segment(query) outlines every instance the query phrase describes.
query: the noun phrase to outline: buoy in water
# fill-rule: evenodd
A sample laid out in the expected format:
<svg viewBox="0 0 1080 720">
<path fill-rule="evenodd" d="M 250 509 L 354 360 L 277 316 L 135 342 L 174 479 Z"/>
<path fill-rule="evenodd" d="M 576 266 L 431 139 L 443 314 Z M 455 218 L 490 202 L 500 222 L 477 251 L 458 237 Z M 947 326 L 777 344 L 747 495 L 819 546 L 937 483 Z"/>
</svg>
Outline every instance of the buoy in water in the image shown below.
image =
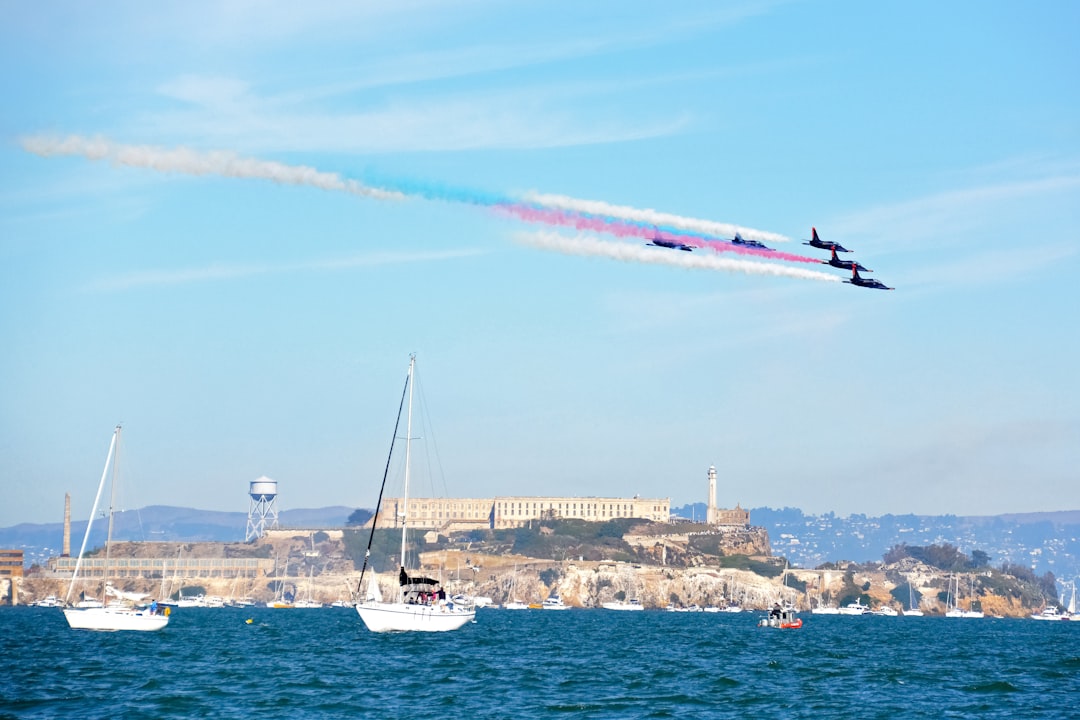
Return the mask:
<svg viewBox="0 0 1080 720">
<path fill-rule="evenodd" d="M 245 624 L 251 624 L 253 623 L 253 619 L 252 618 L 248 618 L 245 622 L 247 623 Z"/>
</svg>

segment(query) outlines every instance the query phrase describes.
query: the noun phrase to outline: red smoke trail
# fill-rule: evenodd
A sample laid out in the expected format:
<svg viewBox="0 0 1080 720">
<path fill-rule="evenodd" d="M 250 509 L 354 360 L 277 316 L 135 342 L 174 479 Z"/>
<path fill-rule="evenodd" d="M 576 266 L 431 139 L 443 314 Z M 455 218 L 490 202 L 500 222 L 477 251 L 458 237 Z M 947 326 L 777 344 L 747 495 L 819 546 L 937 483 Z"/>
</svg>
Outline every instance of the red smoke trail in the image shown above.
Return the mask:
<svg viewBox="0 0 1080 720">
<path fill-rule="evenodd" d="M 544 209 L 528 205 L 501 203 L 493 206 L 495 210 L 527 222 L 570 227 L 580 230 L 600 232 L 618 237 L 636 237 L 650 240 L 656 238 L 675 241 L 696 247 L 709 248 L 717 252 L 727 252 L 769 259 L 800 263 L 821 264 L 820 259 L 778 251 L 738 246 L 728 241 L 717 240 L 698 235 L 665 233 L 637 224 L 611 219 L 578 214 L 571 211 Z"/>
</svg>

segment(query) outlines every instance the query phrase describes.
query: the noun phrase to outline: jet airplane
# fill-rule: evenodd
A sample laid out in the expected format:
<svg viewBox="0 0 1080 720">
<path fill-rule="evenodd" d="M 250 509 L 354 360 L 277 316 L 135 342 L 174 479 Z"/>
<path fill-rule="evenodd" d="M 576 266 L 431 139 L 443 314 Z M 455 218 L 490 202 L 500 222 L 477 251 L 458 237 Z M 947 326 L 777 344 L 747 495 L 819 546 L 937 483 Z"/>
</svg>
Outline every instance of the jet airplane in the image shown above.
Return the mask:
<svg viewBox="0 0 1080 720">
<path fill-rule="evenodd" d="M 841 260 L 838 258 L 836 249 L 832 249 L 831 253 L 831 257 L 828 261 L 823 260 L 821 264 L 825 264 L 842 269 L 861 270 L 865 272 L 873 272 L 855 261 Z"/>
<path fill-rule="evenodd" d="M 859 274 L 857 269 L 852 267 L 852 278 L 843 282 L 858 286 L 872 289 L 893 290 L 894 288 L 886 286 L 881 282 L 875 279 L 869 278 L 862 278 Z"/>
<path fill-rule="evenodd" d="M 737 231 L 732 243 L 739 246 L 771 251 L 772 249 L 760 242 L 755 240 L 749 240 L 743 239 Z"/>
<path fill-rule="evenodd" d="M 652 239 L 647 245 L 672 249 L 676 249 L 689 252 L 693 250 L 692 246 L 674 241 L 662 239 L 659 235 Z"/>
<path fill-rule="evenodd" d="M 812 239 L 809 241 L 805 241 L 802 243 L 819 249 L 832 250 L 835 252 L 851 252 L 835 242 L 829 241 L 828 242 L 820 240 L 815 227 L 812 227 Z"/>
</svg>

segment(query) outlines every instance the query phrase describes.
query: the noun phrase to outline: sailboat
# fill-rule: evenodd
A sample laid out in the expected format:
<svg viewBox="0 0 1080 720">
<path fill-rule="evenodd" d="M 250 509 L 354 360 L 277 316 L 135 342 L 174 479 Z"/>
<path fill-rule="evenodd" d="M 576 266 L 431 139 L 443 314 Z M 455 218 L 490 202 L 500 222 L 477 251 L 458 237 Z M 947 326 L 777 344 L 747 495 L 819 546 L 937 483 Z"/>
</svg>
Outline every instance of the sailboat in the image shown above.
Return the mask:
<svg viewBox="0 0 1080 720">
<path fill-rule="evenodd" d="M 515 610 L 521 610 L 528 609 L 528 604 L 517 600 L 517 566 L 515 564 L 513 573 L 510 584 L 507 601 L 502 604 L 502 609 Z"/>
<path fill-rule="evenodd" d="M 118 446 L 122 428 L 118 425 L 114 430 L 101 478 L 63 608 L 63 613 L 70 627 L 76 629 L 107 631 L 129 630 L 148 631 L 160 630 L 169 623 L 168 609 L 159 612 L 153 603 L 150 608 L 136 606 L 135 601 L 142 597 L 116 590 L 106 579 L 104 590 L 105 597 L 112 596 L 115 600 L 108 600 L 104 603 L 85 598 L 77 604 L 71 604 L 71 595 L 76 585 L 94 518 L 109 471 L 112 466 L 112 484 L 109 511 L 109 524 L 106 542 L 104 573 L 108 575 L 113 525 L 113 510 L 115 502 Z"/>
<path fill-rule="evenodd" d="M 920 617 L 924 615 L 923 611 L 916 605 L 914 588 L 911 584 L 910 578 L 908 578 L 909 596 L 909 609 L 903 612 L 903 616 L 913 616 Z"/>
<path fill-rule="evenodd" d="M 315 600 L 312 595 L 313 589 L 313 572 L 314 568 L 309 568 L 309 576 L 307 584 L 302 590 L 299 598 L 294 601 L 293 608 L 310 609 L 323 608 L 323 604 Z"/>
<path fill-rule="evenodd" d="M 369 579 L 365 598 L 355 606 L 364 625 L 372 632 L 413 631 L 441 632 L 455 630 L 475 619 L 475 606 L 471 604 L 464 605 L 448 601 L 438 580 L 408 574 L 405 565 L 407 542 L 409 471 L 411 448 L 413 385 L 415 369 L 415 355 L 411 355 L 405 386 L 403 390 L 390 451 L 376 507 L 376 513 L 372 520 L 367 549 L 357 589 L 362 588 L 382 500 L 406 395 L 409 397 L 405 443 L 404 484 L 400 519 L 401 525 L 400 566 L 398 576 L 398 587 L 393 600 L 383 600 L 374 571 Z"/>
<path fill-rule="evenodd" d="M 956 592 L 952 597 L 952 604 L 951 608 L 947 610 L 945 616 L 955 618 L 983 618 L 985 613 L 971 609 L 974 601 L 974 578 L 972 578 L 971 598 L 968 610 L 964 610 L 959 607 L 960 577 L 954 575 Z M 953 589 L 950 583 L 950 591 Z"/>
</svg>

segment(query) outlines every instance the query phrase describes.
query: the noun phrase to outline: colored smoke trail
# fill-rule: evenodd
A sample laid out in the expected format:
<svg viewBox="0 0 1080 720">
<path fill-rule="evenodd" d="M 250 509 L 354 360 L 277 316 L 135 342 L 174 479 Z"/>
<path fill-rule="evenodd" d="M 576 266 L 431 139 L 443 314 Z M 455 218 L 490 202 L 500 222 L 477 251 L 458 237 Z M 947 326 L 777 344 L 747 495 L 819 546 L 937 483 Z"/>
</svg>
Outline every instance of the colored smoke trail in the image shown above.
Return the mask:
<svg viewBox="0 0 1080 720">
<path fill-rule="evenodd" d="M 628 206 L 615 205 L 600 201 L 583 200 L 561 195 L 528 192 L 518 198 L 526 203 L 539 206 L 596 216 L 610 217 L 644 224 L 650 226 L 665 226 L 711 236 L 734 236 L 737 232 L 744 238 L 766 242 L 789 242 L 790 238 L 780 234 L 719 222 L 681 216 Z"/>
<path fill-rule="evenodd" d="M 398 181 L 385 182 L 376 187 L 307 166 L 293 165 L 243 156 L 230 151 L 200 151 L 182 147 L 171 148 L 119 144 L 100 137 L 34 135 L 22 138 L 21 145 L 26 151 L 45 157 L 60 156 L 80 156 L 90 160 L 104 160 L 121 165 L 200 176 L 209 175 L 246 179 L 263 179 L 278 183 L 305 186 L 381 200 L 402 200 L 413 198 L 486 207 L 528 222 L 600 232 L 618 237 L 654 238 L 658 234 L 654 226 L 662 225 L 698 235 L 660 233 L 660 237 L 722 252 L 797 263 L 819 263 L 817 259 L 794 254 L 741 247 L 715 239 L 716 235 L 734 235 L 737 231 L 747 238 L 768 242 L 787 241 L 785 236 L 735 225 L 685 217 L 644 209 L 532 192 L 524 196 L 525 202 L 501 194 L 480 192 L 433 183 Z"/>
<path fill-rule="evenodd" d="M 534 206 L 518 204 L 504 204 L 495 206 L 496 212 L 508 214 L 528 222 L 562 226 L 608 234 L 623 238 L 630 237 L 649 239 L 659 238 L 683 243 L 696 247 L 709 248 L 717 252 L 734 253 L 763 259 L 820 265 L 820 259 L 774 250 L 738 246 L 729 241 L 721 241 L 698 235 L 674 234 L 658 232 L 653 228 L 614 219 L 584 215 L 570 211 L 538 208 Z"/>
<path fill-rule="evenodd" d="M 126 145 L 111 142 L 102 138 L 33 136 L 21 139 L 22 146 L 26 151 L 45 157 L 60 155 L 81 156 L 91 160 L 107 160 L 116 164 L 150 169 L 162 172 L 174 172 L 192 175 L 213 175 L 249 179 L 264 179 L 283 184 L 307 186 L 382 200 L 402 200 L 406 196 L 399 192 L 366 186 L 354 180 L 343 178 L 335 173 L 320 171 L 310 167 L 292 165 L 246 157 L 227 151 L 201 152 L 182 147 L 172 148 Z"/>
<path fill-rule="evenodd" d="M 725 258 L 712 255 L 703 255 L 626 243 L 606 241 L 589 235 L 568 237 L 552 232 L 520 232 L 514 235 L 515 241 L 522 245 L 569 255 L 604 257 L 621 261 L 673 266 L 677 267 L 796 278 L 829 282 L 840 282 L 840 277 L 826 273 L 780 265 Z"/>
</svg>

